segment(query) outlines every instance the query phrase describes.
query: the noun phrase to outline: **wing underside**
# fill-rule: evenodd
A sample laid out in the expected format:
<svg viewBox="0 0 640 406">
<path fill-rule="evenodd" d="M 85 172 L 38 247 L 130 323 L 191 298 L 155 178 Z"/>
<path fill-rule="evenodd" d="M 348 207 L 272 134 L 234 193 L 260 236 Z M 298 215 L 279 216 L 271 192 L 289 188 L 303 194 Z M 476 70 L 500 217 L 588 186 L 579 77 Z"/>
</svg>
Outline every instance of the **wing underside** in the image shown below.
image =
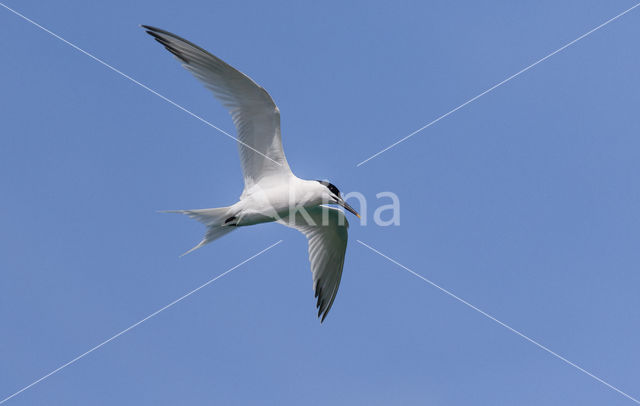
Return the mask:
<svg viewBox="0 0 640 406">
<path fill-rule="evenodd" d="M 294 220 L 288 217 L 278 222 L 296 229 L 308 237 L 309 255 L 313 277 L 313 286 L 317 300 L 318 316 L 323 321 L 331 308 L 337 294 L 342 274 L 348 237 L 348 223 L 343 212 L 336 208 L 325 206 L 318 206 L 307 209 L 308 217 L 296 212 Z"/>
<path fill-rule="evenodd" d="M 267 91 L 244 74 L 198 46 L 172 33 L 150 26 L 143 26 L 149 33 L 181 62 L 183 66 L 207 87 L 229 112 L 236 127 L 239 144 L 239 151 L 246 189 L 266 178 L 292 175 L 283 150 L 280 131 L 280 112 Z"/>
</svg>

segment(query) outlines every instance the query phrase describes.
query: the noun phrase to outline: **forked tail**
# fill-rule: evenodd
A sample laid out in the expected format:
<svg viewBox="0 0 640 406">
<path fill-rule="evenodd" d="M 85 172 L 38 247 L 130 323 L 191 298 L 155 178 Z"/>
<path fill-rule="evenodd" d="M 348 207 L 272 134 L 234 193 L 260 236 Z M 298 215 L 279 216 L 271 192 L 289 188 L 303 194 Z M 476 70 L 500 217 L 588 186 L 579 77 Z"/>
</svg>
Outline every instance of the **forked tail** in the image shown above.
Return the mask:
<svg viewBox="0 0 640 406">
<path fill-rule="evenodd" d="M 231 207 L 222 207 L 220 208 L 199 209 L 191 210 L 175 210 L 161 211 L 164 213 L 179 213 L 184 214 L 204 224 L 207 228 L 207 232 L 201 241 L 194 247 L 182 254 L 181 257 L 192 252 L 197 249 L 211 242 L 236 229 L 234 218 Z"/>
</svg>

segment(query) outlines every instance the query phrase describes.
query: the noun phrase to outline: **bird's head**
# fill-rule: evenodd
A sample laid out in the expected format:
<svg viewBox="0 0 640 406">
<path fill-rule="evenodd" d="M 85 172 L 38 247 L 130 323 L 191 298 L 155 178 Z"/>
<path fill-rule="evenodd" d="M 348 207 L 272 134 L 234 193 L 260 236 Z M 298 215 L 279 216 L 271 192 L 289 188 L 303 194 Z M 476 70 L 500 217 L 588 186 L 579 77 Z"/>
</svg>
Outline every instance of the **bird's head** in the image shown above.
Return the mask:
<svg viewBox="0 0 640 406">
<path fill-rule="evenodd" d="M 355 215 L 359 218 L 361 217 L 356 210 L 346 203 L 342 197 L 340 192 L 337 187 L 328 181 L 318 180 L 318 182 L 322 185 L 321 192 L 323 200 L 331 204 L 337 204 L 343 207 L 347 210 Z"/>
</svg>

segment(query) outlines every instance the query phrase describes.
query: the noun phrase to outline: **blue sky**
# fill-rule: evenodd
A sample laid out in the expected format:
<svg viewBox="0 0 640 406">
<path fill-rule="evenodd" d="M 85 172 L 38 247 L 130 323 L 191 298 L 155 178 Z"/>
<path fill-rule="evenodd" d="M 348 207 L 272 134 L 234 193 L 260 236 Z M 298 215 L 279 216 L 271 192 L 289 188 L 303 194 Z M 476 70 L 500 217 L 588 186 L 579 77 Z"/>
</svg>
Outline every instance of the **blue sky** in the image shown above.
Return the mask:
<svg viewBox="0 0 640 406">
<path fill-rule="evenodd" d="M 293 171 L 302 178 L 329 179 L 344 191 L 360 190 L 375 208 L 375 193 L 392 190 L 401 200 L 400 227 L 359 226 L 353 217 L 346 263 L 339 295 L 324 325 L 317 322 L 304 236 L 274 223 L 238 231 L 184 258 L 177 257 L 201 238 L 202 226 L 181 216 L 157 214 L 156 210 L 223 206 L 234 202 L 243 188 L 235 142 L 0 7 L 1 79 L 0 198 L 0 399 L 7 396 L 280 239 L 283 243 L 11 400 L 5 404 L 146 404 L 527 405 L 628 405 L 634 403 L 356 243 L 358 238 L 637 398 L 640 375 L 640 272 L 640 114 L 640 7 L 359 168 L 355 164 L 631 6 L 633 1 L 355 2 L 351 3 L 163 1 L 25 1 L 5 3 L 225 130 L 234 131 L 230 117 L 208 92 L 137 26 L 156 25 L 192 40 L 251 76 L 272 94 L 282 113 L 283 143 Z"/>
</svg>

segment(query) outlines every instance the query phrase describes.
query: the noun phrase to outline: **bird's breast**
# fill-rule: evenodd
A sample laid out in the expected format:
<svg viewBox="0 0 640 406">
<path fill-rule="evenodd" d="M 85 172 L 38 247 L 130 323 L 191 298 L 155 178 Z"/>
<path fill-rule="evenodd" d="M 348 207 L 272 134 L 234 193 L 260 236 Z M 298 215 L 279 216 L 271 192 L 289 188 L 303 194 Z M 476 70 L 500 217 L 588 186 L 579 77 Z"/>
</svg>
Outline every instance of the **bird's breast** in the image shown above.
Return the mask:
<svg viewBox="0 0 640 406">
<path fill-rule="evenodd" d="M 238 216 L 239 220 L 238 225 L 243 226 L 275 221 L 288 217 L 290 213 L 297 208 L 309 206 L 310 203 L 307 195 L 301 191 L 285 185 L 280 187 L 275 187 L 267 189 L 257 189 L 238 202 L 239 210 Z"/>
</svg>

